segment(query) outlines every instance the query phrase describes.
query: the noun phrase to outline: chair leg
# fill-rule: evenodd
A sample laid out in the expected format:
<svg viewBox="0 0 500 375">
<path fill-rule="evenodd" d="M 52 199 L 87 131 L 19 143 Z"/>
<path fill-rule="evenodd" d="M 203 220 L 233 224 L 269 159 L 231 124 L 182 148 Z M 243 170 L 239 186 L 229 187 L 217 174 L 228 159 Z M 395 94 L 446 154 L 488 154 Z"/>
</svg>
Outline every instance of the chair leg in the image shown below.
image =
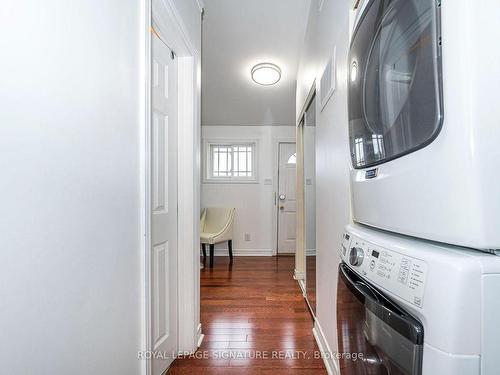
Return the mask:
<svg viewBox="0 0 500 375">
<path fill-rule="evenodd" d="M 215 246 L 214 244 L 210 244 L 209 246 L 210 250 L 210 268 L 213 268 L 214 260 L 214 252 Z"/>
<path fill-rule="evenodd" d="M 206 244 L 202 244 L 201 247 L 202 245 L 202 249 L 204 260 L 206 257 Z"/>
<path fill-rule="evenodd" d="M 233 259 L 232 244 L 232 240 L 228 240 L 228 244 L 229 256 L 231 260 Z"/>
</svg>

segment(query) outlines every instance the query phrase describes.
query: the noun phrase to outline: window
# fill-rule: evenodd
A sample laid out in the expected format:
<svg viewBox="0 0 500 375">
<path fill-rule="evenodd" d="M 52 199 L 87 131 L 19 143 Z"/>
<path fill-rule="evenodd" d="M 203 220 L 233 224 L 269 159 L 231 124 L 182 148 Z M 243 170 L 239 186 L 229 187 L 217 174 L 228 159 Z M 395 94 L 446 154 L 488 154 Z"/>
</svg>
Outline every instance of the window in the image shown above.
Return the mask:
<svg viewBox="0 0 500 375">
<path fill-rule="evenodd" d="M 363 165 L 364 163 L 364 139 L 362 138 L 357 138 L 355 141 L 355 149 L 356 161 L 356 165 Z"/>
<path fill-rule="evenodd" d="M 292 154 L 289 158 L 287 162 L 289 164 L 296 164 L 297 158 L 296 153 Z"/>
<path fill-rule="evenodd" d="M 205 180 L 211 182 L 253 182 L 257 181 L 256 164 L 256 142 L 232 142 L 228 143 L 224 142 L 207 142 L 206 147 L 206 167 Z"/>
<path fill-rule="evenodd" d="M 385 152 L 383 140 L 383 135 L 372 134 L 372 143 L 374 154 L 375 159 L 377 160 L 381 160 L 385 158 Z"/>
</svg>

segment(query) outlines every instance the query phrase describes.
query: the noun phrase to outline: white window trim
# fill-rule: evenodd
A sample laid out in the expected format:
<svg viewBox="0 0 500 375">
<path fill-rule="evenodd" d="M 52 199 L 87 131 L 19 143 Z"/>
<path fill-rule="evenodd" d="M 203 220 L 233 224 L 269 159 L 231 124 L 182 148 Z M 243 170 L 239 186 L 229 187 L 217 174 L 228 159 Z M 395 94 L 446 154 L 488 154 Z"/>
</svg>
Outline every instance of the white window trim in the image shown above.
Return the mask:
<svg viewBox="0 0 500 375">
<path fill-rule="evenodd" d="M 208 139 L 204 141 L 204 148 L 203 179 L 203 183 L 212 184 L 258 184 L 259 182 L 258 176 L 259 164 L 259 141 L 256 139 L 236 139 L 221 138 L 217 139 Z M 212 164 L 211 145 L 248 145 L 253 145 L 252 161 L 253 171 L 254 172 L 252 177 L 213 177 L 209 175 L 212 167 L 211 162 Z"/>
</svg>

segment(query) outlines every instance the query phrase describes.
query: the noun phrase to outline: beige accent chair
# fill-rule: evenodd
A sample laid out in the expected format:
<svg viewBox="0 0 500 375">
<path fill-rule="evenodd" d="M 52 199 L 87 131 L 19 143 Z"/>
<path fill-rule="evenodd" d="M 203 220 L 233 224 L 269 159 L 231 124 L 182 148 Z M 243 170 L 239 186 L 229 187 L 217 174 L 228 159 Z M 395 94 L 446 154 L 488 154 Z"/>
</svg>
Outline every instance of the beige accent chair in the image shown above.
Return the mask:
<svg viewBox="0 0 500 375">
<path fill-rule="evenodd" d="M 235 212 L 235 208 L 226 208 L 210 207 L 204 209 L 201 216 L 200 229 L 200 240 L 202 247 L 204 258 L 206 258 L 206 246 L 208 243 L 210 250 L 210 268 L 213 268 L 215 244 L 221 243 L 227 241 L 230 259 L 233 260 L 232 247 L 233 223 Z"/>
</svg>

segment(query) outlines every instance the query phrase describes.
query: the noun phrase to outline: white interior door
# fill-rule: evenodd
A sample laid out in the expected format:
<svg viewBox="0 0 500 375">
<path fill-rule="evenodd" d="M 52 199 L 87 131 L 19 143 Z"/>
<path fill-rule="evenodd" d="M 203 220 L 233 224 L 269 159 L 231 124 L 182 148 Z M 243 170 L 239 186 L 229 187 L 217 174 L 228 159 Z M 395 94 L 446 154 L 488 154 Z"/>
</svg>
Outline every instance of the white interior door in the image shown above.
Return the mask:
<svg viewBox="0 0 500 375">
<path fill-rule="evenodd" d="M 296 250 L 296 143 L 279 143 L 278 198 L 278 254 L 294 254 Z"/>
<path fill-rule="evenodd" d="M 152 368 L 152 375 L 161 375 L 171 363 L 178 346 L 177 313 L 177 230 L 178 226 L 177 203 L 177 146 L 178 142 L 177 131 L 177 114 L 178 110 L 177 103 L 178 92 L 177 59 L 173 57 L 169 48 L 153 34 L 152 51 L 152 125 L 151 133 L 152 167 L 151 178 L 152 246 L 150 255 L 151 267 L 151 343 L 152 351 L 162 353 L 156 357 L 169 357 L 164 359 L 153 359 Z"/>
</svg>

